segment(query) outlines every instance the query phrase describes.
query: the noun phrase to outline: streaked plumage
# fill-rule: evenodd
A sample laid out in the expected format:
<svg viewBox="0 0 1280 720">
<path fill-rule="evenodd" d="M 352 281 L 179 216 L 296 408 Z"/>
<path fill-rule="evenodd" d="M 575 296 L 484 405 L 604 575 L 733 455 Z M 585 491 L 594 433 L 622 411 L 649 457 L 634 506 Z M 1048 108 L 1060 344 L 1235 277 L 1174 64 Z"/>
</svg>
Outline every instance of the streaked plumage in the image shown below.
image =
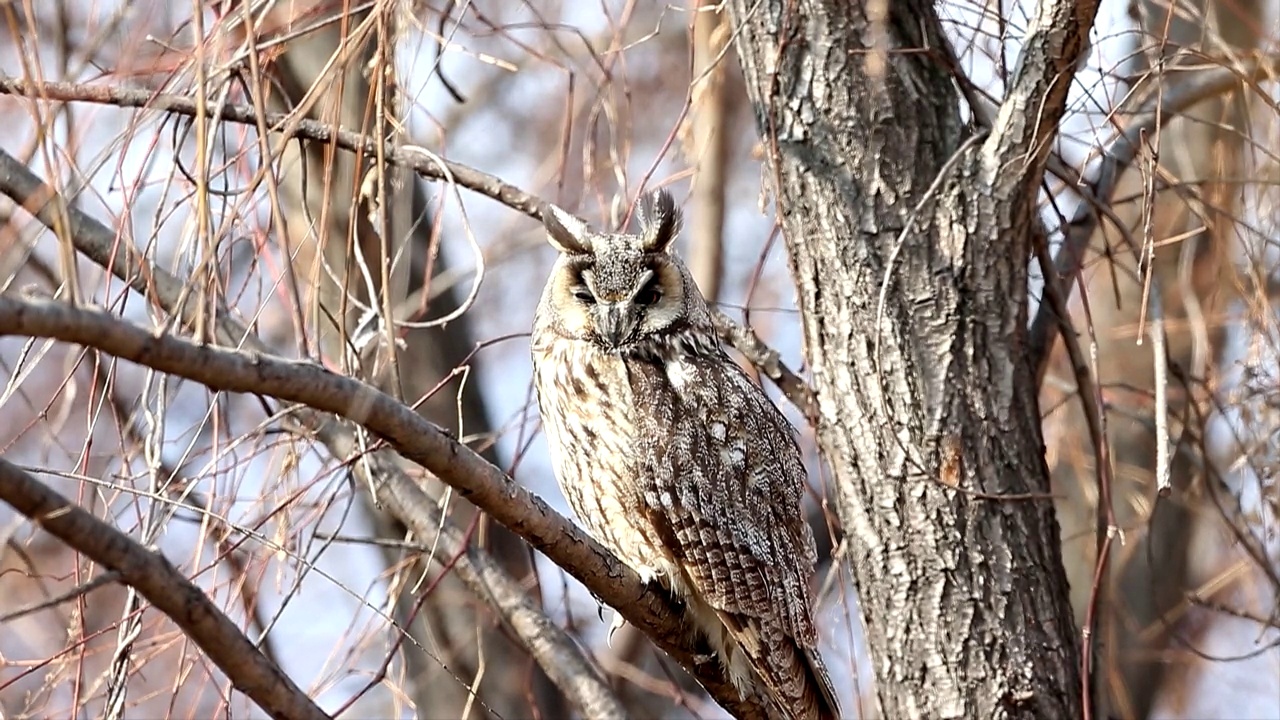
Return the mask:
<svg viewBox="0 0 1280 720">
<path fill-rule="evenodd" d="M 818 655 L 809 583 L 816 561 L 813 538 L 800 509 L 806 474 L 792 428 L 777 408 L 726 353 L 714 333 L 707 305 L 682 261 L 669 251 L 681 224 L 671 196 L 661 190 L 645 198 L 639 234 L 597 233 L 555 205 L 543 209 L 549 241 L 560 253 L 536 312 L 532 340 L 536 390 L 555 475 L 571 507 L 591 533 L 647 581 L 659 581 L 685 600 L 740 692 L 763 685 L 782 718 L 836 718 L 839 713 L 827 671 Z"/>
</svg>

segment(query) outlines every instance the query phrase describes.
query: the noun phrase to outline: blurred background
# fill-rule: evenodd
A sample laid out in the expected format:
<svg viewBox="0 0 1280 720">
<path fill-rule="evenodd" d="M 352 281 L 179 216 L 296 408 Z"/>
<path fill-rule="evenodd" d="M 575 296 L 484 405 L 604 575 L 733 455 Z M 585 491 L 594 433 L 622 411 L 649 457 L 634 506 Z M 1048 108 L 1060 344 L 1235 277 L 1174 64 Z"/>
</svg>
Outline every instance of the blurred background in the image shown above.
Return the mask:
<svg viewBox="0 0 1280 720">
<path fill-rule="evenodd" d="M 727 18 L 714 3 L 281 0 L 21 0 L 0 5 L 0 77 L 35 90 L 0 92 L 0 147 L 153 263 L 184 280 L 210 323 L 230 315 L 281 354 L 322 360 L 331 368 L 378 384 L 470 444 L 563 513 L 569 513 L 550 473 L 530 383 L 527 330 L 553 255 L 538 224 L 519 211 L 447 180 L 427 182 L 369 155 L 258 131 L 266 125 L 181 117 L 155 108 L 161 93 L 307 118 L 415 147 L 492 175 L 613 230 L 642 190 L 667 185 L 686 209 L 686 229 L 679 244 L 706 296 L 805 373 L 792 285 Z M 1072 318 L 1095 358 L 1113 459 L 1111 508 L 1120 531 L 1100 593 L 1100 690 L 1111 718 L 1280 718 L 1280 487 L 1280 382 L 1276 302 L 1280 126 L 1275 82 L 1246 80 L 1214 92 L 1148 136 L 1110 197 L 1090 197 L 1107 152 L 1139 106 L 1188 89 L 1209 69 L 1279 67 L 1280 12 L 1263 0 L 1105 0 L 1043 191 L 1043 218 L 1057 239 L 1081 203 L 1102 202 L 1105 217 L 1089 248 Z M 475 593 L 434 560 L 440 548 L 374 505 L 346 459 L 280 425 L 279 414 L 257 397 L 223 394 L 71 345 L 1 340 L 0 453 L 167 557 L 198 584 L 323 707 L 348 717 L 564 717 L 573 711 Z M 256 717 L 261 715 L 166 618 L 75 553 L 0 504 L 0 715 L 7 717 Z M 682 670 L 628 626 L 608 644 L 596 601 L 566 574 L 427 477 L 441 517 L 487 548 L 554 622 L 579 639 L 636 717 L 724 717 Z M 1094 583 L 1101 517 L 1097 473 L 1072 370 L 1060 347 L 1042 381 L 1041 407 L 1078 623 Z M 820 542 L 821 640 L 851 717 L 875 717 L 872 673 L 862 643 L 855 591 L 841 562 L 841 527 L 822 502 L 824 473 L 805 417 L 762 380 L 799 429 L 811 472 L 810 517 Z M 172 328 L 145 298 L 65 246 L 14 202 L 0 199 L 0 277 L 6 292 L 31 286 L 71 293 L 149 327 Z M 1029 20 L 1029 2 L 939 2 L 956 53 L 979 92 L 998 102 Z M 1172 376 L 1157 379 L 1143 309 L 1150 292 L 1161 296 Z M 1159 435 L 1167 435 L 1172 494 L 1156 501 Z M 1157 385 L 1168 395 L 1167 428 L 1156 420 Z"/>
</svg>

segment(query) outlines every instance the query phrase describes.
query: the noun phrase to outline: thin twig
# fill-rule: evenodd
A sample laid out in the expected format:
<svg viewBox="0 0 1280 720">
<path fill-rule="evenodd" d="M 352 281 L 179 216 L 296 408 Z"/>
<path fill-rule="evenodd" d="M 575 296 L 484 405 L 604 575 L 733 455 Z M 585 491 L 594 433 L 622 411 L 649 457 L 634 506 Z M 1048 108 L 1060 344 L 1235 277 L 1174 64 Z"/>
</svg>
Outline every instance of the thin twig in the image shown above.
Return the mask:
<svg viewBox="0 0 1280 720">
<path fill-rule="evenodd" d="M 1078 338 L 1073 330 L 1062 334 L 1064 345 L 1074 373 L 1079 398 L 1090 436 L 1099 487 L 1099 496 L 1095 571 L 1087 602 L 1082 633 L 1081 674 L 1083 708 L 1087 718 L 1093 714 L 1094 684 L 1093 662 L 1098 606 L 1104 589 L 1102 584 L 1108 564 L 1111 539 L 1110 524 L 1110 489 L 1112 485 L 1111 456 L 1102 394 L 1096 382 L 1096 339 L 1091 337 L 1093 364 L 1086 359 Z M 1050 307 L 1069 326 L 1069 317 L 1062 280 L 1053 272 L 1047 246 L 1042 239 L 1034 239 L 1033 249 L 1044 273 L 1044 296 L 1042 303 Z"/>
<path fill-rule="evenodd" d="M 227 564 L 232 577 L 238 579 L 239 597 L 251 626 L 259 635 L 258 645 L 272 662 L 279 662 L 272 638 L 266 631 L 268 625 L 262 616 L 263 606 L 259 601 L 258 588 L 250 581 L 247 564 L 236 543 L 231 540 L 236 533 L 234 525 L 214 511 L 211 499 L 194 489 L 197 484 L 190 478 L 186 477 L 162 458 L 157 458 L 159 473 L 165 480 L 163 484 L 164 493 L 170 496 L 177 505 L 193 508 L 204 518 L 214 532 L 216 545 Z M 109 388 L 109 399 L 117 416 L 121 419 L 125 437 L 140 448 L 148 441 L 135 420 L 134 410 L 122 395 L 119 383 L 110 382 L 103 363 L 95 363 L 99 387 Z"/>
<path fill-rule="evenodd" d="M 1273 617 L 1264 617 L 1259 614 L 1248 610 L 1235 607 L 1213 600 L 1202 597 L 1197 592 L 1186 592 L 1186 599 L 1188 603 L 1240 619 L 1248 620 L 1271 629 L 1280 630 L 1280 620 Z"/>
<path fill-rule="evenodd" d="M 1083 267 L 1085 250 L 1105 214 L 1102 210 L 1115 191 L 1122 175 L 1133 164 L 1142 146 L 1141 138 L 1144 133 L 1152 132 L 1199 103 L 1213 98 L 1273 74 L 1280 62 L 1259 60 L 1245 64 L 1178 72 L 1185 79 L 1175 83 L 1166 82 L 1164 92 L 1149 96 L 1134 95 L 1134 108 L 1120 107 L 1113 116 L 1132 116 L 1125 128 L 1099 152 L 1099 156 L 1076 190 L 1083 198 L 1070 219 L 1060 227 L 1064 237 L 1053 263 L 1065 293 L 1064 300 L 1068 301 L 1075 286 L 1074 279 Z M 1038 307 L 1028 333 L 1028 352 L 1038 377 L 1042 378 L 1048 365 L 1051 350 L 1062 327 L 1053 308 L 1042 302 Z"/>
<path fill-rule="evenodd" d="M 1082 707 L 1085 720 L 1092 720 L 1097 693 L 1093 661 L 1098 612 L 1109 589 L 1104 582 L 1109 568 L 1111 544 L 1117 529 L 1112 501 L 1113 476 L 1112 459 L 1106 425 L 1106 414 L 1100 411 L 1103 405 L 1101 390 L 1095 382 L 1087 385 L 1093 397 L 1086 404 L 1086 415 L 1090 407 L 1097 411 L 1096 424 L 1091 422 L 1099 493 L 1095 517 L 1095 570 L 1086 605 L 1084 626 L 1082 630 Z M 1085 324 L 1090 336 L 1090 364 L 1088 369 L 1094 378 L 1098 376 L 1098 344 L 1087 294 L 1081 293 L 1087 320 Z M 1081 386 L 1081 393 L 1085 392 L 1085 386 Z M 1076 282 L 1081 283 L 1082 279 L 1077 277 Z"/>
<path fill-rule="evenodd" d="M 482 171 L 448 160 L 417 146 L 401 143 L 384 143 L 384 158 L 389 165 L 408 168 L 426 179 L 449 181 L 497 201 L 540 222 L 543 199 Z M 0 93 L 64 102 L 84 102 L 152 110 L 193 117 L 198 109 L 195 101 L 185 97 L 136 89 L 78 84 L 67 82 L 37 82 L 0 75 Z M 227 121 L 259 126 L 259 122 L 273 132 L 289 127 L 290 137 L 331 143 L 342 149 L 373 154 L 379 143 L 375 138 L 289 113 L 260 113 L 251 106 L 223 104 L 208 110 Z M 763 345 L 757 338 L 744 349 L 734 342 L 754 336 L 726 317 L 727 323 L 717 323 L 722 340 L 750 358 Z M 32 187 L 24 195 L 37 200 L 28 210 L 43 206 L 44 201 L 38 188 Z M 73 234 L 79 234 L 74 228 L 84 225 L 83 215 L 73 209 L 69 209 Z M 126 253 L 137 253 L 125 243 L 119 243 L 120 260 L 128 260 Z M 779 386 L 787 398 L 794 402 L 805 395 Z M 787 384 L 793 388 L 806 386 L 792 372 Z M 768 368 L 758 367 L 762 374 L 776 380 Z M 16 172 L 8 168 L 0 168 L 0 172 Z M 30 176 L 24 165 L 19 167 Z"/>
<path fill-rule="evenodd" d="M 1154 404 L 1155 422 L 1156 458 L 1155 473 L 1157 490 L 1159 497 L 1168 497 L 1172 491 L 1171 454 L 1168 415 L 1168 356 L 1162 303 L 1153 286 L 1153 293 L 1148 305 L 1147 332 L 1151 341 L 1151 348 L 1153 360 L 1155 400 Z"/>
<path fill-rule="evenodd" d="M 201 589 L 190 581 L 161 555 L 150 551 L 38 481 L 24 470 L 0 458 L 0 498 L 78 552 L 119 574 L 121 580 L 176 623 L 229 678 L 232 684 L 273 717 L 283 720 L 320 720 L 329 718 L 293 681 L 253 645 Z M 6 309 L 13 310 L 15 301 L 5 299 Z"/>
<path fill-rule="evenodd" d="M 0 625 L 15 621 L 32 614 L 53 608 L 66 602 L 80 598 L 106 585 L 121 581 L 121 575 L 113 570 L 101 574 L 60 594 L 4 614 L 0 615 Z"/>
</svg>

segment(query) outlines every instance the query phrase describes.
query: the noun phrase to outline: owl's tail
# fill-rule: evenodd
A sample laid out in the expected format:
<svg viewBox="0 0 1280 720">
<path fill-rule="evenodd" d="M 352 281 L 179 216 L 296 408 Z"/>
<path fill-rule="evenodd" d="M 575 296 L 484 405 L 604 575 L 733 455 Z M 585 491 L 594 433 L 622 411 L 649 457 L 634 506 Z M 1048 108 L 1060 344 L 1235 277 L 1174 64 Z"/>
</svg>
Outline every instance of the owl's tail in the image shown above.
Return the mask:
<svg viewBox="0 0 1280 720">
<path fill-rule="evenodd" d="M 806 663 L 809 677 L 809 684 L 817 689 L 816 702 L 812 717 L 816 717 L 822 720 L 840 720 L 840 710 L 834 686 L 829 673 L 816 648 L 801 649 Z"/>
<path fill-rule="evenodd" d="M 717 648 L 728 674 L 745 698 L 752 693 L 752 686 L 763 685 L 756 690 L 767 690 L 769 720 L 840 720 L 840 709 L 831 677 L 816 648 L 806 647 L 789 635 L 780 622 L 773 618 L 757 618 L 729 612 L 719 612 L 703 618 L 712 645 Z M 718 615 L 720 622 L 711 622 Z"/>
<path fill-rule="evenodd" d="M 774 705 L 775 715 L 781 720 L 840 720 L 840 708 L 830 675 L 816 648 L 804 648 L 793 638 L 785 636 L 778 638 L 781 642 L 761 646 L 761 655 L 751 658 L 751 664 L 770 691 Z"/>
</svg>

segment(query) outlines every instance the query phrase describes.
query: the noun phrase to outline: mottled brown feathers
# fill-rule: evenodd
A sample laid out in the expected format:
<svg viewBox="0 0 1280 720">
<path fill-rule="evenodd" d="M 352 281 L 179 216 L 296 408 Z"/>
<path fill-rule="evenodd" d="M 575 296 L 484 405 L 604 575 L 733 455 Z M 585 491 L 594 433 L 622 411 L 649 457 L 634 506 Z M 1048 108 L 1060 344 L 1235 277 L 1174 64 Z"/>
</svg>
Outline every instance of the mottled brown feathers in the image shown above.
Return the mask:
<svg viewBox="0 0 1280 720">
<path fill-rule="evenodd" d="M 595 233 L 563 210 L 554 209 L 547 225 L 549 241 L 561 252 L 535 316 L 532 344 L 537 396 L 554 470 L 567 501 L 591 533 L 646 580 L 661 582 L 686 601 L 694 620 L 743 694 L 764 687 L 779 718 L 838 718 L 830 677 L 817 654 L 810 585 L 816 559 L 813 538 L 800 509 L 806 473 L 792 427 L 767 397 L 726 354 L 715 336 L 706 303 L 680 259 L 669 253 L 681 220 L 670 195 L 656 192 L 642 206 L 640 234 Z"/>
</svg>

